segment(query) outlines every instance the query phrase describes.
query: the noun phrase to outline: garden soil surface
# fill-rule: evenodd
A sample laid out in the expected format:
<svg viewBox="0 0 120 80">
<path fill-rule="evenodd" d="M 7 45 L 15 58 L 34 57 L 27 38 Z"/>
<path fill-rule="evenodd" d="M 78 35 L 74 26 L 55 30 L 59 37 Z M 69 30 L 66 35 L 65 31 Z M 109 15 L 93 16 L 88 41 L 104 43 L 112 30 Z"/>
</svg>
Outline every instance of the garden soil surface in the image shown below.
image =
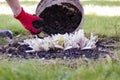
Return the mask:
<svg viewBox="0 0 120 80">
<path fill-rule="evenodd" d="M 0 49 L 0 55 L 8 55 L 6 56 L 11 58 L 15 57 L 27 59 L 30 58 L 35 58 L 50 59 L 54 59 L 58 58 L 63 59 L 76 59 L 86 57 L 84 58 L 96 59 L 94 60 L 101 58 L 106 58 L 107 54 L 108 55 L 112 58 L 115 57 L 115 54 L 111 52 L 117 47 L 115 47 L 116 41 L 108 38 L 101 38 L 101 40 L 100 38 L 96 44 L 96 48 L 92 49 L 88 49 L 82 50 L 77 48 L 73 48 L 65 50 L 55 49 L 56 50 L 42 51 L 27 52 L 25 51 L 31 50 L 33 49 L 28 46 L 30 45 L 22 45 L 18 43 L 23 41 L 15 41 L 12 43 L 10 43 L 6 45 L 1 46 Z"/>
</svg>

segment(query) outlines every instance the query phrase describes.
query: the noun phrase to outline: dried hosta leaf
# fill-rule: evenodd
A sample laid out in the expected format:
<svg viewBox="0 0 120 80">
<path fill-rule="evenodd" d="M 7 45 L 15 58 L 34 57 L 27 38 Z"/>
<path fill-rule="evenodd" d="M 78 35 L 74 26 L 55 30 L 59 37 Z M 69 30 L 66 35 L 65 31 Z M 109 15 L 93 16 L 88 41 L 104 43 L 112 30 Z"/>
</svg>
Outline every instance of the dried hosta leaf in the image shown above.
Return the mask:
<svg viewBox="0 0 120 80">
<path fill-rule="evenodd" d="M 79 48 L 83 50 L 84 49 L 91 49 L 95 48 L 95 45 L 97 41 L 97 37 L 96 36 L 94 37 L 92 33 L 90 39 L 86 38 L 84 34 L 84 31 L 82 30 L 78 30 L 80 31 L 76 31 L 75 33 L 68 34 L 68 33 L 61 35 L 63 34 L 58 34 L 46 37 L 42 39 L 38 38 L 28 39 L 24 40 L 24 43 L 30 45 L 28 46 L 34 49 L 32 50 L 39 51 L 47 51 L 51 49 L 51 48 L 55 49 L 53 48 L 59 48 L 65 50 L 71 48 Z"/>
</svg>

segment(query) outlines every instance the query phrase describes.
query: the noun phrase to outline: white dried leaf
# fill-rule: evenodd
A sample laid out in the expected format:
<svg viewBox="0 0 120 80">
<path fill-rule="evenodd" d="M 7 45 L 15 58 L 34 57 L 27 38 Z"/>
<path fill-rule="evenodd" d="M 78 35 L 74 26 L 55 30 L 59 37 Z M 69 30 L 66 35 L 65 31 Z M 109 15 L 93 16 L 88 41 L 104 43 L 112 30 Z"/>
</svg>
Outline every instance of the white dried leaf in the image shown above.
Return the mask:
<svg viewBox="0 0 120 80">
<path fill-rule="evenodd" d="M 65 50 L 65 49 L 74 48 L 87 49 L 91 49 L 97 46 L 95 46 L 95 45 L 98 39 L 98 38 L 97 36 L 93 36 L 93 33 L 91 33 L 91 35 L 90 39 L 86 38 L 84 34 L 84 31 L 82 30 L 80 30 L 74 33 L 69 34 L 67 33 L 63 35 L 62 34 L 58 34 L 46 37 L 42 39 L 38 38 L 28 39 L 24 40 L 24 44 L 25 43 L 29 45 L 29 47 L 33 48 L 33 50 L 38 51 L 43 51 L 43 50 L 47 51 L 51 49 L 52 48 L 59 48 Z"/>
</svg>

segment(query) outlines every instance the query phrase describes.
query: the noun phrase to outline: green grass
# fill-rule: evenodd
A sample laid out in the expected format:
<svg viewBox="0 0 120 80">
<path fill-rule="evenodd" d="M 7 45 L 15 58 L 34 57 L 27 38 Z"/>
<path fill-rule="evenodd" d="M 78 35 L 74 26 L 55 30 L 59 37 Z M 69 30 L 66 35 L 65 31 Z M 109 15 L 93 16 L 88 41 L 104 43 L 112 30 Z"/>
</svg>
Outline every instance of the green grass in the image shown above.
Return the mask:
<svg viewBox="0 0 120 80">
<path fill-rule="evenodd" d="M 63 65 L 61 65 L 59 61 L 52 63 L 54 62 L 49 62 L 49 64 L 48 65 L 46 60 L 45 62 L 47 63 L 43 63 L 42 61 L 34 60 L 22 60 L 18 62 L 17 60 L 15 61 L 2 61 L 0 62 L 1 66 L 0 67 L 0 80 L 119 80 L 120 76 L 119 77 L 120 72 L 119 68 L 120 64 L 115 64 L 113 63 L 109 64 L 105 62 L 104 64 L 104 62 L 100 64 L 97 64 L 89 65 L 89 67 L 84 65 L 80 66 L 77 68 L 71 68 L 67 62 Z M 80 64 L 79 62 L 78 64 Z"/>
<path fill-rule="evenodd" d="M 114 17 L 110 17 L 106 16 L 106 17 L 94 15 L 86 15 L 84 19 L 83 29 L 84 29 L 87 34 L 90 34 L 92 32 L 100 35 L 101 36 L 116 37 L 120 37 L 120 31 L 119 33 L 120 29 L 120 25 L 119 21 L 120 23 L 120 18 L 118 16 Z M 0 15 L 0 21 L 2 24 L 1 26 L 0 24 L 0 29 L 8 29 L 12 30 L 15 35 L 20 34 L 28 34 L 28 33 L 21 25 L 18 21 L 13 18 L 13 16 L 9 15 Z"/>
<path fill-rule="evenodd" d="M 89 1 L 80 0 L 80 2 L 84 5 L 92 5 L 105 6 L 120 6 L 120 1 L 118 0 L 119 1 L 115 1 L 101 0 L 87 0 Z M 37 6 L 39 2 L 40 1 L 34 1 L 36 0 L 32 1 L 28 1 L 24 0 L 25 1 L 20 1 L 21 4 L 24 5 L 28 6 L 35 5 Z M 9 6 L 5 3 L 7 2 L 0 2 L 1 5 Z"/>
<path fill-rule="evenodd" d="M 88 33 L 92 32 L 98 34 L 102 36 L 103 34 L 103 36 L 114 37 L 119 37 L 120 39 L 120 31 L 119 33 L 120 29 L 120 25 L 119 21 L 120 23 L 120 18 L 118 16 L 114 17 L 110 17 L 106 16 L 102 17 L 104 16 L 89 15 L 87 15 L 86 17 L 85 15 L 84 23 L 83 27 L 86 33 Z"/>
<path fill-rule="evenodd" d="M 15 20 L 13 16 L 9 15 L 0 15 L 0 21 L 1 25 L 0 26 L 0 30 L 3 29 L 9 29 L 15 33 L 13 34 L 21 34 L 25 33 L 26 34 L 27 33 L 25 29 L 24 29 L 20 23 L 20 21 L 19 23 L 16 19 Z"/>
<path fill-rule="evenodd" d="M 37 7 L 38 1 L 33 1 L 35 0 L 31 1 L 20 1 L 20 4 L 23 5 L 29 6 L 34 5 L 36 5 Z M 0 2 L 1 5 L 8 6 L 6 3 L 7 2 Z"/>
<path fill-rule="evenodd" d="M 106 1 L 100 0 L 91 0 L 87 1 L 81 1 L 81 2 L 83 6 L 87 5 L 91 5 L 104 6 L 112 6 L 110 7 L 115 6 L 120 6 L 120 1 L 112 1 L 104 0 Z"/>
</svg>

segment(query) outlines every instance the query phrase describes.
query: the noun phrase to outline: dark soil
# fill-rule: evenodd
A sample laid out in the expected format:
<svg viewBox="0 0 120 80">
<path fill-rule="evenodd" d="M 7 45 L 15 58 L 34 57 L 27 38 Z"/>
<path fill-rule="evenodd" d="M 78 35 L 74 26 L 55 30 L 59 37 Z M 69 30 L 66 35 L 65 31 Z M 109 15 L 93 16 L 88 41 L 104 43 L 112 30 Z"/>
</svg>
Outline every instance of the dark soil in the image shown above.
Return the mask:
<svg viewBox="0 0 120 80">
<path fill-rule="evenodd" d="M 58 58 L 63 59 L 76 59 L 85 57 L 86 58 L 99 59 L 99 57 L 105 58 L 107 54 L 108 55 L 111 55 L 110 49 L 111 50 L 114 49 L 114 46 L 109 46 L 112 44 L 113 44 L 116 42 L 111 40 L 110 41 L 106 41 L 102 39 L 103 40 L 99 40 L 96 45 L 98 46 L 94 49 L 88 49 L 82 50 L 77 48 L 73 48 L 66 50 L 58 50 L 60 49 L 45 51 L 39 51 L 29 52 L 25 52 L 28 50 L 32 50 L 32 48 L 31 48 L 27 45 L 21 45 L 17 42 L 15 42 L 3 47 L 1 47 L 0 51 L 1 55 L 5 54 L 9 56 L 7 57 L 13 58 L 11 57 L 26 58 L 24 59 L 31 58 L 36 58 L 40 57 L 38 58 L 50 59 L 54 59 Z M 108 46 L 106 48 L 106 44 L 110 45 Z M 113 55 L 115 54 L 112 54 L 112 56 Z"/>
<path fill-rule="evenodd" d="M 42 19 L 43 18 L 45 26 L 40 28 L 41 29 L 46 33 L 50 35 L 52 34 L 56 34 L 58 33 L 63 34 L 67 32 L 68 33 L 70 33 L 74 31 L 79 25 L 82 19 L 82 13 L 74 6 L 68 3 L 64 3 L 61 5 L 57 5 L 57 4 L 50 6 L 52 7 L 48 7 L 39 15 Z M 36 22 L 32 23 L 36 26 L 36 24 L 40 25 L 38 21 L 38 23 Z M 38 27 L 37 28 L 38 30 Z"/>
</svg>

